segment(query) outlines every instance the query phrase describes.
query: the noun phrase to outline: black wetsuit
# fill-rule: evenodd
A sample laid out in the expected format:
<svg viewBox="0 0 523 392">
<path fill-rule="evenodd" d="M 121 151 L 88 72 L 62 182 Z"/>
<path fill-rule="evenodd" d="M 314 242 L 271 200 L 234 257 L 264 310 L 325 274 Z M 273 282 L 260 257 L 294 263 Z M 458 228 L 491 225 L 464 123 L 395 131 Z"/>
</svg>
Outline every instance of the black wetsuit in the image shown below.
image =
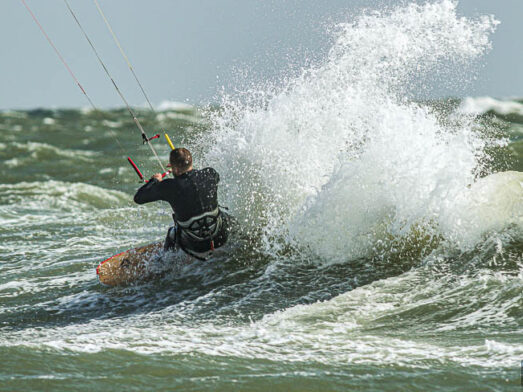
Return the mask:
<svg viewBox="0 0 523 392">
<path fill-rule="evenodd" d="M 170 228 L 166 241 L 165 248 L 172 248 L 176 244 L 188 253 L 196 257 L 205 259 L 213 248 L 221 247 L 227 240 L 229 224 L 229 217 L 218 208 L 217 191 L 219 179 L 219 174 L 211 167 L 200 170 L 192 170 L 174 178 L 170 178 L 159 181 L 153 178 L 139 189 L 133 198 L 136 203 L 141 204 L 160 200 L 169 202 L 174 212 L 173 216 L 175 221 L 176 235 L 169 244 L 169 237 L 172 233 Z"/>
</svg>

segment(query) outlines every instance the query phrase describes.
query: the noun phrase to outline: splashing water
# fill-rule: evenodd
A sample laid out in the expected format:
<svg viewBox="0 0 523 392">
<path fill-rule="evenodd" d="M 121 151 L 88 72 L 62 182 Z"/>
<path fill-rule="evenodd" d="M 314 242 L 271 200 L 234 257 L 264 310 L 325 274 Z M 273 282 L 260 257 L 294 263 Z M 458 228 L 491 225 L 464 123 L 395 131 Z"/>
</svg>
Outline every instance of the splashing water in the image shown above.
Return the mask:
<svg viewBox="0 0 523 392">
<path fill-rule="evenodd" d="M 324 64 L 316 68 L 304 70 L 299 78 L 285 81 L 282 86 L 250 91 L 243 100 L 224 97 L 224 111 L 213 117 L 214 131 L 212 143 L 205 158 L 231 181 L 226 184 L 227 201 L 244 222 L 252 228 L 263 224 L 265 244 L 272 250 L 279 248 L 274 238 L 284 238 L 302 248 L 307 247 L 322 258 L 341 261 L 366 255 L 385 235 L 400 236 L 408 234 L 414 226 L 436 220 L 453 205 L 453 200 L 473 182 L 486 142 L 475 134 L 471 121 L 442 121 L 429 107 L 406 99 L 409 81 L 440 72 L 439 65 L 450 62 L 465 64 L 478 57 L 490 47 L 488 36 L 497 23 L 492 17 L 482 17 L 476 20 L 456 17 L 456 3 L 448 0 L 422 5 L 413 4 L 387 12 L 375 12 L 363 15 L 354 22 L 337 25 L 334 44 Z"/>
</svg>

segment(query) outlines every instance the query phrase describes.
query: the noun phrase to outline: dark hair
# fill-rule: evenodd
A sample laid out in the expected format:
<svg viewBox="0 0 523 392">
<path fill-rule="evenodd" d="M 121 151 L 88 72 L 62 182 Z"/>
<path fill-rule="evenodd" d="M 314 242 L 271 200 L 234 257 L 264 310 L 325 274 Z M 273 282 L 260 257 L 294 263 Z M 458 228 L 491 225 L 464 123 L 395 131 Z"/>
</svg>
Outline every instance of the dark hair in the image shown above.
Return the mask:
<svg viewBox="0 0 523 392">
<path fill-rule="evenodd" d="M 182 171 L 187 170 L 192 164 L 192 156 L 189 150 L 182 148 L 176 148 L 170 152 L 170 156 L 169 160 L 171 165 L 173 169 L 176 168 Z"/>
</svg>

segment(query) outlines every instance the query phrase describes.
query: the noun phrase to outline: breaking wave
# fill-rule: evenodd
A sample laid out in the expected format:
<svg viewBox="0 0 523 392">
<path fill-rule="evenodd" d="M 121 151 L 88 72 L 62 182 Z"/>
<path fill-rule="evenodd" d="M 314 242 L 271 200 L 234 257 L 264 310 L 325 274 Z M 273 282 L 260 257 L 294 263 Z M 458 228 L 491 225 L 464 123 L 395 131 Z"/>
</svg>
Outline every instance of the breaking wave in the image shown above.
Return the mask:
<svg viewBox="0 0 523 392">
<path fill-rule="evenodd" d="M 491 142 L 476 132 L 473 121 L 464 115 L 444 116 L 429 105 L 415 102 L 408 98 L 411 94 L 410 81 L 441 74 L 459 80 L 459 74 L 453 75 L 448 66 L 449 62 L 464 67 L 490 48 L 489 35 L 498 23 L 491 17 L 469 19 L 456 16 L 456 3 L 445 0 L 422 5 L 410 4 L 404 7 L 364 14 L 354 22 L 339 24 L 335 30 L 334 44 L 323 64 L 303 71 L 299 77 L 284 81 L 279 85 L 250 90 L 239 97 L 227 96 L 223 98 L 223 111 L 212 116 L 214 130 L 204 158 L 228 178 L 224 192 L 228 203 L 250 232 L 263 225 L 262 243 L 270 251 L 285 249 L 289 244 L 313 252 L 323 259 L 341 261 L 369 255 L 384 240 L 409 236 L 421 226 L 435 235 L 454 236 L 454 215 L 461 207 L 455 202 L 469 196 L 468 188 L 478 177 L 485 148 Z M 480 237 L 469 235 L 466 245 L 472 246 Z"/>
</svg>

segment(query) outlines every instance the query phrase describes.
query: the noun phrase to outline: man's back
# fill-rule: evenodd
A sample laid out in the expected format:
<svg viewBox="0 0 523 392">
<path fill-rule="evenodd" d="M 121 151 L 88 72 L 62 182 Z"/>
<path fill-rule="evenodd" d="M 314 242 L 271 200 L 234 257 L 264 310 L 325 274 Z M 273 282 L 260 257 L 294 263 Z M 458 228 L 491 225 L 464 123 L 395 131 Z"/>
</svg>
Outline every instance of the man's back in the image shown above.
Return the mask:
<svg viewBox="0 0 523 392">
<path fill-rule="evenodd" d="M 226 243 L 229 231 L 229 216 L 219 209 L 217 198 L 217 189 L 220 175 L 211 167 L 200 170 L 193 170 L 192 154 L 186 148 L 176 148 L 170 152 L 169 163 L 176 177 L 162 180 L 163 176 L 159 173 L 155 174 L 150 181 L 139 189 L 134 198 L 135 203 L 141 204 L 161 200 L 169 202 L 175 214 L 173 215 L 175 223 L 168 231 L 164 246 L 165 250 L 181 249 L 192 256 L 204 260 L 210 257 L 215 248 L 220 247 Z"/>
<path fill-rule="evenodd" d="M 153 179 L 138 190 L 134 198 L 135 203 L 141 204 L 161 200 L 169 202 L 175 213 L 177 221 L 185 221 L 193 217 L 203 213 L 215 210 L 218 206 L 217 195 L 217 188 L 219 180 L 219 174 L 212 168 L 208 167 L 201 170 L 192 170 L 174 178 L 171 178 L 160 181 Z"/>
</svg>

